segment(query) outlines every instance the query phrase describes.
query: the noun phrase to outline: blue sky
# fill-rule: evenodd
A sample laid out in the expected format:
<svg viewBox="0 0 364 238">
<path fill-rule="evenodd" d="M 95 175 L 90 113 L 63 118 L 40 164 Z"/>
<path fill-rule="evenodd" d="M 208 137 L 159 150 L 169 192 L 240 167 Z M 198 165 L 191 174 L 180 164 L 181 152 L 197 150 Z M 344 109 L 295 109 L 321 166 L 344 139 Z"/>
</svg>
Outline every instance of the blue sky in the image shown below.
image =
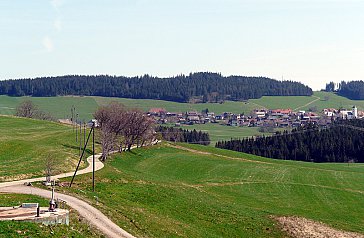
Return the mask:
<svg viewBox="0 0 364 238">
<path fill-rule="evenodd" d="M 277 79 L 300 81 L 316 89 L 323 88 L 327 81 L 356 80 L 364 80 L 364 1 L 338 1 L 316 0 L 296 1 L 254 0 L 249 1 L 239 0 L 76 0 L 0 0 L 0 79 L 19 78 L 73 74 L 105 74 L 130 76 L 148 74 L 159 76 L 168 76 L 199 71 L 220 72 L 224 75 L 242 75 L 265 76 Z"/>
</svg>

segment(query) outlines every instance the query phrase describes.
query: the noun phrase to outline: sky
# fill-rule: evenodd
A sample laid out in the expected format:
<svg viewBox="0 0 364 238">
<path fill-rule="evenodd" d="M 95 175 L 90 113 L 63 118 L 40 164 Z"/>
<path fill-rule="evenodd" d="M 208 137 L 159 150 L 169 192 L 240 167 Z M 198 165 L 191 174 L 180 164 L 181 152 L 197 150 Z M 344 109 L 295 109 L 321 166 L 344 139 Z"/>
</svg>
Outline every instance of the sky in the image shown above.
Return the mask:
<svg viewBox="0 0 364 238">
<path fill-rule="evenodd" d="M 280 80 L 290 80 L 302 82 L 316 90 L 324 88 L 326 83 L 355 80 L 364 80 L 364 1 L 344 0 L 340 1 L 326 0 L 151 0 L 0 0 L 0 80 L 76 74 L 102 74 L 132 76 L 147 74 L 164 77 L 193 72 L 219 72 L 225 75 L 264 76 Z"/>
</svg>

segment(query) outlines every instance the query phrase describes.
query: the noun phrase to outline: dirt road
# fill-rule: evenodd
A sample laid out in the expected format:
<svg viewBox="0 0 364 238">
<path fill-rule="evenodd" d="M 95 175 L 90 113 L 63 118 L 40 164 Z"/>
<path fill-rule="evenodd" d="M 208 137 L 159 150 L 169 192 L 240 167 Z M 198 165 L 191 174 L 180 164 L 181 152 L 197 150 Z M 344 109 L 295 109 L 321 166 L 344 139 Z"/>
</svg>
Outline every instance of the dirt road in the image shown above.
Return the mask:
<svg viewBox="0 0 364 238">
<path fill-rule="evenodd" d="M 94 207 L 83 201 L 74 197 L 64 194 L 56 193 L 55 197 L 64 201 L 71 207 L 78 211 L 80 215 L 84 217 L 87 221 L 98 229 L 104 234 L 109 237 L 115 237 L 136 238 L 124 230 L 114 223 L 102 213 Z M 37 195 L 43 197 L 51 199 L 51 195 L 50 191 L 29 186 L 20 185 L 11 186 L 0 188 L 0 192 L 12 193 L 27 194 Z"/>
<path fill-rule="evenodd" d="M 5 187 L 17 185 L 23 185 L 24 183 L 31 182 L 35 182 L 44 181 L 45 179 L 45 177 L 40 177 L 36 178 L 26 179 L 20 180 L 0 183 L 0 188 Z M 87 168 L 80 170 L 77 173 L 77 175 L 89 173 L 93 172 L 92 171 L 92 156 L 91 156 L 87 158 L 88 166 Z M 104 166 L 104 165 L 99 159 L 101 155 L 95 155 L 95 171 L 102 169 Z M 53 176 L 51 177 L 54 179 L 58 179 L 73 176 L 74 172 L 69 172 L 61 174 Z"/>
<path fill-rule="evenodd" d="M 108 237 L 111 237 L 136 238 L 124 230 L 114 223 L 101 212 L 87 203 L 81 200 L 74 197 L 56 192 L 55 197 L 63 200 L 71 207 L 78 211 L 80 215 L 84 217 L 84 218 Z M 24 183 L 29 182 L 43 181 L 46 178 L 41 177 L 39 178 L 35 178 L 9 182 L 0 183 L 0 193 L 9 193 L 28 194 L 37 195 L 46 198 L 50 199 L 51 195 L 50 191 L 29 186 L 25 186 Z M 82 174 L 88 173 L 92 172 L 92 156 L 87 158 L 88 163 L 88 167 L 77 172 L 77 175 Z M 105 165 L 97 159 L 101 156 L 96 154 L 95 167 L 95 171 L 102 169 Z M 54 178 L 62 178 L 72 176 L 74 172 L 71 172 L 62 174 L 58 175 L 52 177 Z"/>
<path fill-rule="evenodd" d="M 292 110 L 295 111 L 296 111 L 301 108 L 306 107 L 314 103 L 315 102 L 319 101 L 320 99 L 321 101 L 321 98 L 316 96 L 311 96 L 317 99 L 313 99 L 315 100 L 309 102 L 304 105 L 298 107 Z"/>
</svg>

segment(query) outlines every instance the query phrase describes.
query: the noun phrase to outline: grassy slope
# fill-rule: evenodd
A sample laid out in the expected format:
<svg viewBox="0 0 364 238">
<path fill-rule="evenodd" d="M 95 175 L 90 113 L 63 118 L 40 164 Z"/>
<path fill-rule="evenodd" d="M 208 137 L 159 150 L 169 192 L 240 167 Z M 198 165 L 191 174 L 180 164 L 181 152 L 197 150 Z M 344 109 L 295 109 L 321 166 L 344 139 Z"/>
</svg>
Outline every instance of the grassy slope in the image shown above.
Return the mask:
<svg viewBox="0 0 364 238">
<path fill-rule="evenodd" d="M 71 209 L 70 212 L 70 226 L 63 225 L 59 225 L 45 226 L 41 224 L 32 223 L 28 222 L 4 221 L 0 221 L 0 238 L 25 237 L 73 237 L 77 238 L 86 237 L 103 237 L 96 229 L 90 227 L 77 212 Z M 45 199 L 35 196 L 26 195 L 8 194 L 0 194 L 0 206 L 18 206 L 24 202 L 37 202 L 42 206 L 47 207 L 49 201 Z"/>
<path fill-rule="evenodd" d="M 122 227 L 136 235 L 146 237 L 280 237 L 284 236 L 270 216 L 291 215 L 301 216 L 323 222 L 337 228 L 364 233 L 363 223 L 364 201 L 362 194 L 364 193 L 364 178 L 363 165 L 329 164 L 317 164 L 267 159 L 235 152 L 188 144 L 188 147 L 213 153 L 228 156 L 229 158 L 208 154 L 202 154 L 169 147 L 163 144 L 152 148 L 139 149 L 121 156 L 117 155 L 106 163 L 106 167 L 96 173 L 97 189 L 96 194 L 91 192 L 91 181 L 89 176 L 78 178 L 76 186 L 70 192 L 78 193 L 79 189 L 86 191 L 77 195 L 94 202 L 95 194 L 99 199 L 98 207 Z M 235 158 L 245 158 L 245 160 Z"/>
<path fill-rule="evenodd" d="M 81 119 L 88 120 L 92 118 L 92 113 L 96 110 L 99 105 L 104 105 L 112 101 L 118 101 L 130 107 L 138 108 L 146 111 L 153 107 L 161 107 L 173 112 L 182 112 L 192 110 L 200 111 L 207 108 L 216 113 L 229 112 L 250 114 L 251 110 L 258 108 L 288 108 L 295 109 L 300 107 L 300 110 L 307 110 L 311 107 L 316 106 L 319 110 L 330 107 L 335 108 L 343 107 L 350 108 L 355 104 L 360 110 L 364 110 L 364 100 L 354 101 L 331 93 L 321 92 L 314 92 L 314 97 L 296 96 L 288 97 L 278 96 L 274 97 L 270 96 L 263 97 L 259 99 L 253 99 L 248 102 L 234 102 L 228 101 L 223 104 L 214 104 L 210 103 L 202 104 L 194 104 L 170 102 L 159 100 L 137 99 L 114 98 L 96 97 L 74 97 L 70 96 L 66 97 L 34 98 L 25 97 L 21 98 L 4 96 L 0 95 L 0 114 L 13 114 L 17 104 L 27 98 L 32 100 L 43 110 L 49 112 L 57 118 L 64 118 L 70 116 L 70 110 L 73 105 L 76 106 Z M 238 137 L 251 136 L 260 134 L 257 128 L 233 128 L 223 127 L 214 123 L 213 125 L 197 125 L 189 128 L 194 128 L 209 131 L 213 143 L 219 139 L 229 139 L 232 137 Z M 303 106 L 317 99 L 318 96 L 320 100 L 306 106 Z M 324 101 L 326 95 L 329 99 Z"/>
<path fill-rule="evenodd" d="M 183 112 L 193 110 L 201 111 L 202 110 L 208 108 L 216 113 L 228 112 L 241 113 L 243 112 L 248 113 L 257 106 L 248 103 L 227 101 L 226 103 L 222 104 L 209 103 L 203 104 L 197 104 L 179 103 L 159 100 L 139 99 L 112 98 L 96 97 L 74 97 L 70 96 L 64 97 L 37 98 L 29 97 L 11 97 L 0 95 L 0 114 L 10 115 L 13 114 L 18 103 L 26 99 L 30 99 L 43 110 L 49 112 L 57 118 L 64 118 L 70 115 L 72 105 L 74 105 L 79 113 L 81 118 L 88 120 L 92 118 L 92 115 L 99 105 L 105 105 L 112 101 L 118 101 L 130 107 L 138 108 L 142 110 L 148 110 L 154 107 L 161 107 L 173 112 Z"/>
<path fill-rule="evenodd" d="M 0 114 L 9 115 L 14 115 L 16 106 L 21 102 L 25 100 L 29 99 L 35 103 L 42 110 L 48 112 L 53 116 L 57 118 L 69 118 L 71 114 L 71 109 L 73 105 L 78 109 L 77 111 L 82 119 L 88 119 L 92 118 L 92 113 L 96 110 L 98 106 L 94 98 L 90 97 L 74 97 L 70 96 L 64 97 L 11 97 L 0 95 Z"/>
<path fill-rule="evenodd" d="M 360 110 L 364 110 L 364 100 L 350 100 L 332 93 L 320 92 L 314 92 L 315 97 L 295 96 L 288 97 L 280 96 L 266 96 L 259 99 L 251 99 L 248 103 L 227 101 L 223 104 L 208 103 L 202 104 L 197 104 L 179 103 L 159 100 L 139 99 L 112 98 L 96 97 L 79 97 L 75 96 L 42 98 L 22 97 L 11 97 L 0 95 L 0 114 L 8 115 L 13 114 L 18 103 L 26 99 L 30 99 L 36 103 L 42 109 L 49 112 L 57 118 L 63 118 L 70 115 L 70 110 L 73 104 L 76 107 L 82 119 L 88 119 L 92 118 L 92 113 L 96 110 L 99 105 L 104 105 L 112 101 L 118 101 L 130 107 L 139 108 L 143 110 L 147 110 L 153 107 L 161 107 L 173 112 L 183 112 L 191 110 L 195 110 L 200 111 L 207 108 L 216 113 L 228 112 L 249 114 L 252 109 L 265 107 L 270 109 L 279 108 L 288 108 L 295 109 L 313 101 L 318 97 L 322 100 L 301 108 L 304 110 L 316 105 L 320 109 L 330 107 L 337 108 L 341 107 L 350 108 L 355 104 Z M 324 101 L 326 95 L 329 99 Z"/>
<path fill-rule="evenodd" d="M 341 96 L 336 95 L 336 94 L 324 92 L 315 92 L 314 95 L 319 97 L 322 99 L 309 106 L 317 106 L 318 109 L 321 110 L 324 108 L 338 108 L 342 107 L 343 108 L 350 109 L 355 105 L 357 106 L 359 110 L 364 110 L 364 100 L 351 100 Z M 330 98 L 326 101 L 324 100 L 326 95 Z"/>
<path fill-rule="evenodd" d="M 294 109 L 310 102 L 316 98 L 305 96 L 265 96 L 259 99 L 254 99 L 248 100 L 255 104 L 260 105 L 266 108 L 271 109 L 284 108 L 282 109 L 289 108 Z"/>
<path fill-rule="evenodd" d="M 70 171 L 74 169 L 78 159 L 78 148 L 75 147 L 76 145 L 72 128 L 55 123 L 14 117 L 0 116 L 0 181 L 18 179 L 38 176 L 42 176 L 45 165 L 44 159 L 48 156 L 53 157 L 59 164 L 58 169 L 61 171 Z"/>
<path fill-rule="evenodd" d="M 220 125 L 218 124 L 208 123 L 206 124 L 182 125 L 181 128 L 191 130 L 195 129 L 198 130 L 205 131 L 209 132 L 211 142 L 210 146 L 215 146 L 215 143 L 220 140 L 229 140 L 232 138 L 240 138 L 266 134 L 264 135 L 269 135 L 272 133 L 265 133 L 259 132 L 258 127 L 236 127 Z"/>
<path fill-rule="evenodd" d="M 18 97 L 12 97 L 1 95 L 0 96 L 0 114 L 7 115 L 12 115 L 15 113 L 15 109 L 19 103 L 22 99 Z"/>
<path fill-rule="evenodd" d="M 111 100 L 115 100 L 120 102 L 131 107 L 139 108 L 146 111 L 154 107 L 160 107 L 165 109 L 171 112 L 183 112 L 195 110 L 200 112 L 208 107 L 209 110 L 218 114 L 225 112 L 242 113 L 250 113 L 256 106 L 248 103 L 240 102 L 227 101 L 223 104 L 213 103 L 189 104 L 191 103 L 179 103 L 159 100 L 139 99 L 110 98 L 95 97 L 95 99 L 99 105 L 106 104 Z"/>
</svg>

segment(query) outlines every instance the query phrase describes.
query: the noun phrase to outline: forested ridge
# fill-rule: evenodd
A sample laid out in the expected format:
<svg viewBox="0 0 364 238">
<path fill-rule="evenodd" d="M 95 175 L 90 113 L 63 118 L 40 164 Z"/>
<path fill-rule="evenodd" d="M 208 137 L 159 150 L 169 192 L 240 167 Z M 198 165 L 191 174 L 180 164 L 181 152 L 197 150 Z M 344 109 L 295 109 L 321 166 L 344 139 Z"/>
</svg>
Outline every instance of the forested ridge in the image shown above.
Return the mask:
<svg viewBox="0 0 364 238">
<path fill-rule="evenodd" d="M 93 96 L 116 97 L 143 99 L 156 99 L 180 102 L 187 102 L 192 99 L 197 98 L 199 102 L 220 102 L 224 100 L 243 100 L 255 98 L 259 98 L 263 96 L 308 96 L 312 95 L 312 89 L 298 82 L 288 81 L 279 81 L 264 77 L 229 76 L 225 77 L 217 73 L 195 73 L 188 75 L 180 75 L 166 78 L 162 78 L 146 75 L 139 77 L 110 76 L 106 75 L 89 76 L 73 75 L 54 77 L 46 77 L 30 79 L 21 79 L 0 81 L 0 95 L 46 97 L 54 96 L 75 95 Z"/>
<path fill-rule="evenodd" d="M 290 133 L 286 131 L 275 136 L 241 139 L 233 139 L 229 141 L 220 141 L 216 143 L 216 147 L 226 149 L 248 153 L 270 158 L 289 160 L 294 160 L 314 162 L 364 162 L 364 139 L 364 120 L 357 119 L 355 120 L 346 120 L 338 121 L 326 129 L 314 125 L 310 125 L 304 128 L 295 129 Z"/>
<path fill-rule="evenodd" d="M 333 82 L 326 84 L 326 91 L 332 92 L 336 92 L 338 95 L 354 100 L 364 100 L 364 81 L 354 81 L 346 82 L 342 81 L 341 83 L 336 84 Z"/>
</svg>

